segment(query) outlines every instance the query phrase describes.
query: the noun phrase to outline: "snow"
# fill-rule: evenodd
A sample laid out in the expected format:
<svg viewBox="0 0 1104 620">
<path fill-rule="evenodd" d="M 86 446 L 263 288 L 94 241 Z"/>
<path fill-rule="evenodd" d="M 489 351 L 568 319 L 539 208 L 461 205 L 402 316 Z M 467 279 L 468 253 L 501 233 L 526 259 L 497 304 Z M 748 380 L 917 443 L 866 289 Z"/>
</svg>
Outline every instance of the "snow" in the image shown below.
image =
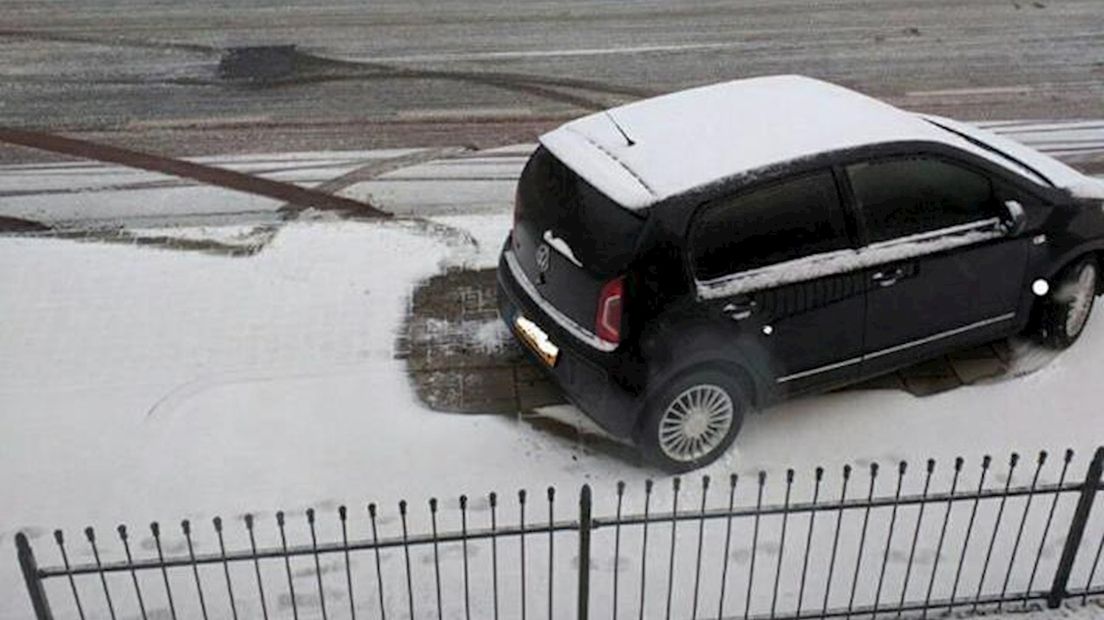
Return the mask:
<svg viewBox="0 0 1104 620">
<path fill-rule="evenodd" d="M 48 532 L 56 526 L 68 531 L 73 561 L 91 560 L 77 532 L 90 523 L 106 538 L 118 522 L 130 523 L 143 558 L 149 555 L 145 524 L 154 519 L 173 525 L 183 516 L 205 525 L 218 513 L 232 523 L 227 544 L 242 547 L 240 514 L 254 511 L 262 525 L 260 545 L 274 544 L 272 511 L 289 510 L 294 542 L 303 542 L 301 511 L 311 505 L 328 515 L 319 536 L 334 539 L 332 509 L 341 502 L 356 508 L 375 500 L 386 518 L 382 535 L 396 535 L 395 502 L 404 497 L 420 508 L 412 526 L 423 528 L 425 499 L 437 495 L 451 510 L 459 493 L 468 493 L 485 520 L 485 492 L 497 489 L 505 498 L 521 487 L 537 495 L 549 484 L 561 489 L 556 514 L 568 518 L 580 484 L 594 485 L 597 515 L 611 514 L 615 481 L 626 480 L 632 509 L 638 511 L 643 478 L 657 477 L 657 488 L 670 489 L 670 479 L 611 452 L 501 416 L 432 413 L 417 401 L 394 346 L 414 285 L 448 267 L 492 267 L 511 222 L 508 196 L 471 197 L 485 213 L 434 215 L 425 223 L 302 222 L 285 226 L 255 255 L 234 257 L 85 240 L 0 236 L 0 438 L 0 558 L 0 618 L 26 618 L 30 612 L 15 562 L 12 537 L 22 529 L 47 564 L 58 560 Z M 808 494 L 808 473 L 818 464 L 836 473 L 843 463 L 946 460 L 962 454 L 974 465 L 983 453 L 1078 450 L 1075 473 L 1102 437 L 1097 376 L 1104 359 L 1104 320 L 1096 318 L 1077 345 L 1059 356 L 1024 356 L 1023 377 L 918 399 L 897 391 L 839 392 L 790 402 L 747 420 L 735 448 L 702 473 L 721 481 L 734 471 L 748 480 L 762 469 L 775 481 L 791 466 L 800 472 L 795 493 Z M 130 229 L 129 235 L 224 242 L 249 241 L 251 226 Z M 638 559 L 629 555 L 613 567 L 607 529 L 596 532 L 595 580 L 606 580 L 620 568 L 626 605 Z M 472 321 L 463 331 L 473 345 L 493 351 L 508 335 L 499 321 Z M 570 537 L 557 544 L 557 582 L 567 609 L 574 567 Z M 586 428 L 587 420 L 572 406 L 557 406 L 541 413 Z M 420 592 L 431 592 L 432 584 L 425 551 L 414 554 Z M 655 570 L 648 591 L 657 597 L 665 590 L 664 571 Z M 665 553 L 667 531 L 657 529 L 650 557 Z M 52 582 L 51 593 L 63 608 L 68 601 L 64 583 Z M 384 567 L 397 576 L 402 556 L 385 552 Z M 684 560 L 695 532 L 680 529 L 679 548 Z M 608 589 L 596 587 L 594 609 L 608 609 Z M 233 210 L 240 195 L 203 197 Z M 213 550 L 209 527 L 196 539 L 201 551 Z M 109 578 L 116 592 L 129 592 L 125 574 Z M 309 597 L 314 571 L 300 571 L 304 591 Z M 459 618 L 460 602 L 448 598 L 445 612 Z M 539 540 L 530 547 L 534 563 L 545 557 Z M 473 544 L 473 559 L 487 561 L 488 549 Z M 499 552 L 516 557 L 517 546 L 504 541 Z M 362 517 L 349 535 L 368 536 Z M 1047 548 L 1041 572 L 1053 563 L 1053 549 Z M 512 607 L 517 587 L 502 585 Z M 235 583 L 249 583 L 249 572 L 235 572 Z M 687 592 L 676 587 L 676 606 L 686 602 Z M 89 580 L 86 601 L 100 594 Z M 486 601 L 475 597 L 476 612 L 487 610 Z M 733 555 L 746 568 L 747 549 Z M 792 601 L 792 589 L 782 588 L 781 600 Z M 803 530 L 795 524 L 790 537 L 799 541 Z M 780 501 L 776 485 L 765 500 Z M 442 547 L 446 556 L 456 560 L 455 548 Z M 765 519 L 763 537 L 776 533 Z M 456 528 L 454 512 L 442 524 Z M 1103 520 L 1088 535 L 1100 537 Z M 255 603 L 239 599 L 256 616 Z M 690 491 L 684 507 L 699 499 Z M 713 537 L 706 553 L 718 553 Z M 107 560 L 120 559 L 113 545 Z M 392 597 L 403 590 L 389 582 Z M 370 597 L 361 611 L 372 614 Z M 1073 610 L 1068 617 L 1093 617 Z M 653 507 L 666 507 L 666 494 Z M 357 584 L 370 584 L 370 571 Z"/>
<path fill-rule="evenodd" d="M 683 91 L 629 104 L 573 121 L 540 137 L 541 142 L 563 162 L 604 193 L 630 209 L 640 209 L 664 199 L 728 177 L 815 154 L 875 143 L 912 140 L 966 143 L 897 108 L 839 86 L 800 76 L 774 76 L 732 81 Z M 635 141 L 629 145 L 610 117 Z"/>
<path fill-rule="evenodd" d="M 928 118 L 944 126 L 988 144 L 1037 170 L 1057 186 L 1069 189 L 1079 196 L 1089 198 L 1104 198 L 1104 191 L 1099 182 L 1086 176 L 1067 165 L 1053 158 L 1010 138 L 954 120 L 927 114 L 924 118 Z M 1014 163 L 1002 162 L 1006 167 L 1019 168 Z"/>
<path fill-rule="evenodd" d="M 729 297 L 767 288 L 848 272 L 979 243 L 1001 237 L 1004 233 L 999 230 L 999 220 L 993 219 L 978 224 L 973 223 L 936 232 L 934 236 L 930 233 L 924 233 L 858 249 L 849 249 L 806 257 L 762 268 L 697 283 L 698 296 L 703 299 L 713 299 Z"/>
<path fill-rule="evenodd" d="M 565 164 L 612 199 L 630 209 L 642 209 L 670 197 L 722 180 L 818 154 L 873 144 L 903 141 L 934 142 L 953 146 L 1025 175 L 1024 168 L 924 120 L 929 118 L 990 143 L 1037 168 L 1058 185 L 1068 187 L 1081 183 L 1085 177 L 1059 161 L 1007 138 L 948 119 L 917 116 L 851 90 L 819 80 L 793 75 L 750 78 L 685 90 L 628 104 L 575 120 L 541 136 L 539 141 Z M 631 145 L 618 127 L 632 139 Z"/>
</svg>

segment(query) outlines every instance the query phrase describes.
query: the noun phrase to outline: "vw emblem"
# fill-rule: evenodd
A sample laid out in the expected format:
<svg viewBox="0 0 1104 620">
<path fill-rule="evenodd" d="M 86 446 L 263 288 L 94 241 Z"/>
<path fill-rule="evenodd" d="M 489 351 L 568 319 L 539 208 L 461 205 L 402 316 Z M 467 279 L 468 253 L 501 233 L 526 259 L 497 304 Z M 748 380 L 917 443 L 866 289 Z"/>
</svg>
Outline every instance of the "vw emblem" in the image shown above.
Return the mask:
<svg viewBox="0 0 1104 620">
<path fill-rule="evenodd" d="M 537 248 L 536 255 L 536 262 L 538 269 L 541 274 L 547 272 L 550 266 L 550 249 L 548 245 L 543 243 Z"/>
</svg>

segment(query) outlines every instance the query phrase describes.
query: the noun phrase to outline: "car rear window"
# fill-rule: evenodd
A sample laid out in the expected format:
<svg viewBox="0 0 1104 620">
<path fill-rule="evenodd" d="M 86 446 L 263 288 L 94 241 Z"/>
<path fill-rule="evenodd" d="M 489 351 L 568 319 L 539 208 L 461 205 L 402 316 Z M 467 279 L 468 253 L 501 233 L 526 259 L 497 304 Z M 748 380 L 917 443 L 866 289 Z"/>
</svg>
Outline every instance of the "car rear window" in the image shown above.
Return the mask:
<svg viewBox="0 0 1104 620">
<path fill-rule="evenodd" d="M 718 200 L 706 206 L 696 220 L 691 233 L 691 251 L 695 278 L 703 281 L 808 256 L 848 248 L 850 242 L 835 182 L 830 172 L 823 171 L 795 178 Z"/>
<path fill-rule="evenodd" d="M 529 160 L 522 174 L 518 189 L 517 219 L 520 225 L 532 226 L 539 236 L 546 230 L 559 239 L 565 241 L 584 268 L 599 273 L 611 273 L 621 270 L 631 259 L 644 222 L 644 216 L 626 209 L 593 187 L 544 148 L 540 147 Z"/>
</svg>

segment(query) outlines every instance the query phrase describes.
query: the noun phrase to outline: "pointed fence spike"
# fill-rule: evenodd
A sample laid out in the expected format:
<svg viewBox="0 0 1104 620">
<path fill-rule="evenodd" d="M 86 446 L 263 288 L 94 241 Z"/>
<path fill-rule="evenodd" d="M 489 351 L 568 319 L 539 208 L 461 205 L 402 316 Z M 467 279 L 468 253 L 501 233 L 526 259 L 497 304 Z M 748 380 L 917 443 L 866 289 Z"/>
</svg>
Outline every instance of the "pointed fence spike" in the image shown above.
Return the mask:
<svg viewBox="0 0 1104 620">
<path fill-rule="evenodd" d="M 819 482 L 823 480 L 824 468 L 820 466 L 815 468 L 815 480 Z"/>
<path fill-rule="evenodd" d="M 903 460 L 898 463 L 898 471 L 899 475 L 903 475 L 906 473 L 908 465 L 906 461 Z"/>
<path fill-rule="evenodd" d="M 53 533 L 56 543 L 60 545 L 64 543 L 64 538 L 62 530 L 56 528 Z"/>
<path fill-rule="evenodd" d="M 95 533 L 94 529 L 90 526 L 89 526 L 84 529 L 84 533 L 86 537 L 89 542 L 95 542 Z"/>
<path fill-rule="evenodd" d="M 338 514 L 340 521 L 344 522 L 347 521 L 347 507 L 344 505 L 340 505 L 338 508 Z"/>
</svg>

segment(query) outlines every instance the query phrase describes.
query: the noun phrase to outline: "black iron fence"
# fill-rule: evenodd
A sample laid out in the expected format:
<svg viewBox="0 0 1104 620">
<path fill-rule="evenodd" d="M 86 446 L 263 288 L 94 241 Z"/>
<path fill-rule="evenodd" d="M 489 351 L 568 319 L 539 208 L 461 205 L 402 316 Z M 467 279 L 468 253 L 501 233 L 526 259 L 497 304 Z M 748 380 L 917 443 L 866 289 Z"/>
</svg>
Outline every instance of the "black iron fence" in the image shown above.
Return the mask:
<svg viewBox="0 0 1104 620">
<path fill-rule="evenodd" d="M 523 491 L 506 503 L 494 494 L 471 500 L 463 495 L 446 511 L 435 498 L 424 512 L 400 501 L 396 514 L 386 514 L 373 503 L 360 512 L 340 506 L 327 516 L 308 508 L 303 522 L 279 512 L 272 518 L 245 514 L 231 526 L 216 516 L 208 529 L 185 521 L 171 534 L 153 522 L 141 537 L 120 524 L 110 546 L 89 526 L 79 547 L 55 530 L 56 564 L 44 567 L 24 533 L 17 536 L 18 557 L 37 618 L 429 618 L 747 618 L 926 617 L 956 610 L 990 610 L 1081 603 L 1104 592 L 1104 576 L 1098 570 L 1104 545 L 1104 515 L 1093 507 L 1101 495 L 1104 447 L 1087 463 L 1078 463 L 1072 451 L 1049 461 L 1045 451 L 1026 464 L 1015 454 L 1000 464 L 987 457 L 969 468 L 961 457 L 943 468 L 931 459 L 915 473 L 904 461 L 886 474 L 875 463 L 829 475 L 821 467 L 804 479 L 790 470 L 774 485 L 764 471 L 746 481 L 735 475 L 719 484 L 706 477 L 689 486 L 674 478 L 668 493 L 648 481 L 635 493 L 623 483 L 597 498 L 584 485 L 565 520 L 554 488 L 534 500 Z"/>
</svg>

